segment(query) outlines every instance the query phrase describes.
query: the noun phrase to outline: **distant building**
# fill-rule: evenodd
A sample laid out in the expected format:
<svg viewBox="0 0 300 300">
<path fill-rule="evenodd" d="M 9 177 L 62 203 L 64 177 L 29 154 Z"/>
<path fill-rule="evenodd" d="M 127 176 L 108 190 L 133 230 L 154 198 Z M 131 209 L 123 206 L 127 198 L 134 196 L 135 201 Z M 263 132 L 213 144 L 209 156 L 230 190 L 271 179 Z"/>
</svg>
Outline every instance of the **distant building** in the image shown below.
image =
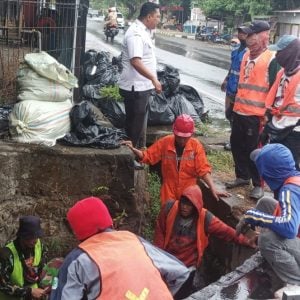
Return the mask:
<svg viewBox="0 0 300 300">
<path fill-rule="evenodd" d="M 213 27 L 219 31 L 220 32 L 222 32 L 224 27 L 224 22 L 216 19 L 206 17 L 203 12 L 200 8 L 195 7 L 191 9 L 191 12 L 190 23 L 197 26 L 212 27 Z"/>
<path fill-rule="evenodd" d="M 295 9 L 295 10 L 275 11 L 274 12 L 277 18 L 277 33 L 278 37 L 277 38 L 283 36 L 281 35 L 287 34 L 294 35 L 300 37 L 300 9 Z"/>
</svg>

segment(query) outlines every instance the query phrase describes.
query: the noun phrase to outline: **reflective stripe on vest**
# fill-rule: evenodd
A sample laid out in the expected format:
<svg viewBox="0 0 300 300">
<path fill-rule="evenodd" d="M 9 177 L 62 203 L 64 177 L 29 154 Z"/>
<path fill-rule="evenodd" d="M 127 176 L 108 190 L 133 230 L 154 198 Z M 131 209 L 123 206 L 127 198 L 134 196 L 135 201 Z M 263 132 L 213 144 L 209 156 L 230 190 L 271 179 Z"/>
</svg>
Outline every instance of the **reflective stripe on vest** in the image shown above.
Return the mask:
<svg viewBox="0 0 300 300">
<path fill-rule="evenodd" d="M 278 107 L 273 107 L 274 103 L 277 93 L 277 91 L 280 86 L 281 79 L 284 74 L 283 68 L 277 75 L 276 79 L 266 99 L 266 108 L 270 108 L 272 115 L 281 116 L 281 115 L 288 116 L 300 117 L 300 104 L 296 102 L 295 97 L 296 90 L 300 83 L 300 70 L 295 74 L 290 77 L 289 83 L 286 88 L 284 92 L 284 98 L 281 105 Z"/>
<path fill-rule="evenodd" d="M 135 299 L 152 300 L 162 299 L 171 300 L 173 298 L 156 267 L 154 266 L 152 261 L 145 251 L 144 247 L 137 237 L 133 234 L 127 231 L 114 231 L 112 232 L 103 232 L 95 235 L 80 244 L 79 247 L 88 254 L 90 258 L 94 261 L 100 270 L 101 284 L 101 292 L 96 299 L 126 299 L 131 300 Z"/>
<path fill-rule="evenodd" d="M 249 76 L 249 78 L 245 79 L 245 70 L 250 53 L 251 52 L 247 51 L 244 56 L 241 65 L 238 89 L 233 110 L 238 113 L 248 115 L 263 116 L 265 112 L 265 99 L 269 90 L 268 71 L 269 65 L 274 56 L 274 53 L 268 50 L 264 51 L 257 60 L 254 67 Z"/>
<path fill-rule="evenodd" d="M 197 265 L 199 266 L 201 263 L 202 258 L 204 251 L 208 245 L 208 238 L 206 234 L 205 233 L 205 225 L 206 209 L 202 208 L 200 215 L 198 218 L 197 227 L 197 248 L 198 252 Z M 166 234 L 164 244 L 164 249 L 166 249 L 169 242 L 171 238 L 172 233 L 176 217 L 179 211 L 179 205 L 180 201 L 175 201 L 168 214 L 166 222 Z"/>
<path fill-rule="evenodd" d="M 238 71 L 232 70 L 231 68 L 230 73 L 230 74 L 234 75 L 239 76 L 240 72 Z"/>
<path fill-rule="evenodd" d="M 13 242 L 10 243 L 5 246 L 10 249 L 13 255 L 13 271 L 10 277 L 10 279 L 11 283 L 20 287 L 24 287 L 24 282 L 23 267 L 16 248 Z M 33 264 L 34 267 L 38 267 L 41 261 L 42 252 L 42 248 L 41 244 L 40 239 L 37 239 L 37 241 L 35 245 L 34 254 L 35 252 Z M 37 284 L 33 284 L 29 286 L 32 287 L 37 287 Z"/>
<path fill-rule="evenodd" d="M 292 177 L 288 177 L 290 178 L 286 179 L 283 185 L 290 184 L 294 184 L 298 186 L 300 186 L 300 177 L 298 176 L 294 176 Z M 274 211 L 273 215 L 276 216 L 280 216 L 281 214 L 281 208 L 279 202 L 278 202 Z M 299 227 L 298 234 L 297 236 L 300 238 L 300 229 Z"/>
</svg>

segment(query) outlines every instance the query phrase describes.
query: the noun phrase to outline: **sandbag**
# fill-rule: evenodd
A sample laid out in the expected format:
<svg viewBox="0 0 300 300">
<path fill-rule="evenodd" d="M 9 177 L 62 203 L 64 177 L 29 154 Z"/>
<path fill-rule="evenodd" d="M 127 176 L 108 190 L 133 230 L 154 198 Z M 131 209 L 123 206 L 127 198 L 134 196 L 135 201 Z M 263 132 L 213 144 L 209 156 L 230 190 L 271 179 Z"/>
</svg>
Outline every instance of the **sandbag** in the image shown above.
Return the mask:
<svg viewBox="0 0 300 300">
<path fill-rule="evenodd" d="M 58 102 L 65 101 L 72 97 L 72 90 L 57 82 L 44 77 L 43 77 L 33 70 L 26 64 L 22 64 L 18 70 L 17 79 L 18 94 L 17 98 L 19 101 L 30 100 Z"/>
<path fill-rule="evenodd" d="M 71 72 L 71 71 L 57 61 L 57 60 L 47 53 L 42 51 L 37 53 L 29 53 L 25 55 L 24 60 L 32 70 L 33 70 L 41 76 L 54 81 L 63 85 L 68 89 L 78 87 L 77 79 Z"/>
<path fill-rule="evenodd" d="M 69 100 L 62 102 L 50 102 L 42 101 L 26 100 L 16 104 L 9 116 L 9 130 L 13 140 L 20 142 L 42 144 L 48 146 L 54 146 L 56 142 L 56 139 L 63 137 L 66 133 L 70 131 L 70 119 L 69 114 L 72 107 L 71 101 Z"/>
</svg>

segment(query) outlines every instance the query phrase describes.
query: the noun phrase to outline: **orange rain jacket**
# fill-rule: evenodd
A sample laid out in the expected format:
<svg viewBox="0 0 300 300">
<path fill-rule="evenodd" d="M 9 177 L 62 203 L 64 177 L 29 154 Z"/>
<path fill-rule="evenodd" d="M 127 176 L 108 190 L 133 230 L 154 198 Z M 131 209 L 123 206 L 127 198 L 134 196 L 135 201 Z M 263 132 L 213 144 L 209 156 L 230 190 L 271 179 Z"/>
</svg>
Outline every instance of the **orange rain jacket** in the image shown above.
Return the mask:
<svg viewBox="0 0 300 300">
<path fill-rule="evenodd" d="M 168 199 L 178 200 L 185 188 L 191 185 L 195 185 L 198 177 L 201 177 L 211 172 L 211 167 L 207 160 L 203 146 L 196 138 L 190 138 L 185 146 L 183 154 L 180 160 L 180 166 L 178 170 L 178 163 L 179 159 L 176 154 L 175 143 L 175 135 L 169 135 L 160 139 L 143 152 L 143 157 L 142 162 L 148 164 L 153 165 L 161 161 L 162 181 L 163 181 L 161 189 L 161 204 L 163 205 Z"/>
<path fill-rule="evenodd" d="M 200 266 L 204 251 L 208 245 L 208 239 L 209 235 L 214 236 L 226 241 L 233 241 L 239 244 L 249 246 L 249 241 L 245 236 L 241 234 L 237 236 L 234 229 L 224 223 L 210 212 L 203 208 L 202 194 L 200 188 L 196 185 L 188 187 L 184 190 L 183 195 L 189 199 L 195 207 L 197 211 L 197 216 L 193 221 L 193 225 L 190 229 L 190 232 L 186 232 L 182 233 L 175 224 L 180 219 L 180 201 L 167 202 L 165 206 L 161 211 L 156 224 L 154 240 L 154 244 L 160 248 L 172 254 L 184 263 L 187 267 L 196 266 Z"/>
<path fill-rule="evenodd" d="M 258 58 L 252 71 L 247 79 L 245 77 L 245 72 L 247 63 L 250 53 L 249 51 L 246 52 L 243 58 L 241 65 L 240 75 L 238 87 L 238 91 L 236 96 L 233 110 L 238 113 L 249 116 L 252 115 L 261 117 L 264 116 L 266 108 L 265 107 L 265 100 L 267 95 L 270 88 L 269 78 L 268 74 L 268 70 L 270 63 L 274 57 L 274 53 L 269 50 L 265 50 Z"/>
</svg>

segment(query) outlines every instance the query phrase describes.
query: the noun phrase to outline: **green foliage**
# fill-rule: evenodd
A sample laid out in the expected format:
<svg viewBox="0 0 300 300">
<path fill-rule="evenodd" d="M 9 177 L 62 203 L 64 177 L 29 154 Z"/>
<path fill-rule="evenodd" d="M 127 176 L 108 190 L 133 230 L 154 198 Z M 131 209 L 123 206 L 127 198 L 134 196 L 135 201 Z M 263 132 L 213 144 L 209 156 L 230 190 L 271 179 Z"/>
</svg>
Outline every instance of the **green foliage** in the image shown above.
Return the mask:
<svg viewBox="0 0 300 300">
<path fill-rule="evenodd" d="M 160 201 L 160 189 L 161 185 L 159 176 L 155 173 L 148 173 L 148 191 L 150 195 L 150 202 L 151 204 L 148 212 L 146 213 L 149 215 L 148 222 L 145 227 L 143 231 L 143 235 L 147 240 L 152 241 L 153 239 L 156 220 L 158 215 L 160 211 L 161 202 Z"/>
<path fill-rule="evenodd" d="M 91 190 L 91 194 L 94 196 L 100 196 L 108 193 L 109 191 L 109 187 L 105 186 L 100 186 L 96 187 Z"/>
<path fill-rule="evenodd" d="M 196 123 L 195 126 L 195 134 L 199 136 L 208 136 L 210 129 L 208 125 L 209 124 L 200 123 Z"/>
<path fill-rule="evenodd" d="M 123 101 L 123 97 L 120 95 L 119 91 L 119 87 L 116 85 L 112 86 L 106 86 L 101 88 L 100 91 L 100 95 L 104 98 L 108 100 L 121 101 L 119 102 Z"/>
<path fill-rule="evenodd" d="M 211 163 L 214 170 L 217 171 L 222 171 L 227 172 L 234 169 L 234 165 L 232 157 L 231 152 L 216 150 L 209 150 L 207 153 L 207 157 L 209 162 Z"/>
</svg>

